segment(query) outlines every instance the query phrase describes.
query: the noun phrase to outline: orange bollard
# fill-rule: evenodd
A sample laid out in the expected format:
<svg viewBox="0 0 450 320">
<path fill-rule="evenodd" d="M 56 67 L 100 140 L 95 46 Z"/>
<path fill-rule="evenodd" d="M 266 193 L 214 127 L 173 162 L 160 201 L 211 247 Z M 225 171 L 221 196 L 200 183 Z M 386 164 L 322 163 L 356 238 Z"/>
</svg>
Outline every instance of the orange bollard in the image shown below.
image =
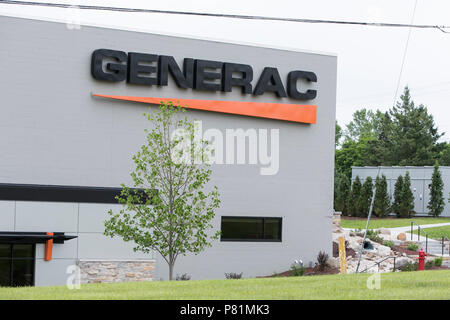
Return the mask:
<svg viewBox="0 0 450 320">
<path fill-rule="evenodd" d="M 50 239 L 46 241 L 45 248 L 45 255 L 44 259 L 45 261 L 49 261 L 52 260 L 52 255 L 53 239 Z M 51 232 L 47 232 L 47 235 L 51 236 L 55 235 Z"/>
</svg>

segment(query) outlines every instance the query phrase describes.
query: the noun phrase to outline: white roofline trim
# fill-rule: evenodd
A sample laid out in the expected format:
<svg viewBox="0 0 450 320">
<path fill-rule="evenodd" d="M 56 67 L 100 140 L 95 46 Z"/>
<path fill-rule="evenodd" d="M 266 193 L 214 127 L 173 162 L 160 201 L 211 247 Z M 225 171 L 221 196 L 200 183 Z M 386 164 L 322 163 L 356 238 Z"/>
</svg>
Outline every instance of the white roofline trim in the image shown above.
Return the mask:
<svg viewBox="0 0 450 320">
<path fill-rule="evenodd" d="M 319 55 L 337 57 L 337 53 L 321 52 L 322 51 L 305 50 L 297 48 L 271 45 L 241 41 L 236 41 L 221 39 L 195 36 L 191 35 L 148 30 L 130 27 L 125 28 L 118 26 L 94 23 L 90 22 L 86 24 L 81 24 L 81 26 L 90 27 L 119 30 L 124 31 L 145 33 L 159 35 L 189 39 L 231 44 L 242 45 L 254 47 L 259 47 L 278 50 L 296 52 Z M 14 13 L 8 13 L 0 12 L 0 17 L 8 17 L 25 19 L 30 20 L 34 20 L 47 22 L 62 23 L 66 24 L 67 22 L 62 19 L 42 17 L 38 16 Z M 0 2 L 0 9 L 2 8 Z"/>
</svg>

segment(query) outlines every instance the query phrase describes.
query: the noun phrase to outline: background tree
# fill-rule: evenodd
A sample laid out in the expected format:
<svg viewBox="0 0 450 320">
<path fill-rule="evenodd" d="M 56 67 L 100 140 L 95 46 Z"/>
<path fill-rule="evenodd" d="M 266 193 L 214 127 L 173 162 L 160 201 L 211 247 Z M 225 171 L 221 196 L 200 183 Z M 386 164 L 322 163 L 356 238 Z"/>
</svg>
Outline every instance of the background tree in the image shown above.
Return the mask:
<svg viewBox="0 0 450 320">
<path fill-rule="evenodd" d="M 399 207 L 399 211 L 400 217 L 404 218 L 408 218 L 412 216 L 414 213 L 414 196 L 412 191 L 411 190 L 411 182 L 409 172 L 407 171 L 403 180 L 403 186 L 401 194 L 401 199 Z"/>
<path fill-rule="evenodd" d="M 335 148 L 336 148 L 340 145 L 340 141 L 343 135 L 343 131 L 341 127 L 336 120 L 335 123 Z"/>
<path fill-rule="evenodd" d="M 378 110 L 374 112 L 365 108 L 353 112 L 353 119 L 350 123 L 346 125 L 346 130 L 345 134 L 346 140 L 359 141 L 362 137 L 366 136 L 376 136 L 380 126 L 382 117 L 383 114 Z"/>
<path fill-rule="evenodd" d="M 437 217 L 444 211 L 445 203 L 443 193 L 444 184 L 442 178 L 439 168 L 438 162 L 436 161 L 433 172 L 431 185 L 430 192 L 430 198 L 427 207 L 429 210 L 428 214 Z"/>
<path fill-rule="evenodd" d="M 354 216 L 359 216 L 360 214 L 359 210 L 360 208 L 359 203 L 362 187 L 361 181 L 358 175 L 357 177 L 356 175 L 355 179 L 352 184 L 350 197 L 349 201 L 348 206 L 349 215 Z"/>
<path fill-rule="evenodd" d="M 432 165 L 439 155 L 444 145 L 437 142 L 442 135 L 438 133 L 438 129 L 435 126 L 433 116 L 429 114 L 427 108 L 422 105 L 416 106 L 411 98 L 409 88 L 405 87 L 404 91 L 400 98 L 400 100 L 392 109 L 390 113 L 394 121 L 393 134 L 392 140 L 394 145 L 390 153 L 392 157 L 392 164 L 401 166 L 405 165 L 416 166 Z"/>
<path fill-rule="evenodd" d="M 351 188 L 350 185 L 350 180 L 345 174 L 339 173 L 335 173 L 339 175 L 335 180 L 336 186 L 335 184 L 334 203 L 334 210 L 339 211 L 344 215 L 348 215 L 348 206 Z"/>
<path fill-rule="evenodd" d="M 359 201 L 359 205 L 360 207 L 359 211 L 362 217 L 367 217 L 369 212 L 372 199 L 373 195 L 373 181 L 372 179 L 369 175 L 365 180 L 364 184 L 363 184 Z"/>
<path fill-rule="evenodd" d="M 214 210 L 219 207 L 220 202 L 217 187 L 213 187 L 206 191 L 206 184 L 210 181 L 211 170 L 208 164 L 204 161 L 209 142 L 194 139 L 194 125 L 187 118 L 182 116 L 184 108 L 162 103 L 154 113 L 144 114 L 147 120 L 152 123 L 154 129 L 146 130 L 146 142 L 133 158 L 136 168 L 131 174 L 134 188 L 129 188 L 124 185 L 121 194 L 117 199 L 124 207 L 118 212 L 109 211 L 110 217 L 105 223 L 105 234 L 112 237 L 117 236 L 122 237 L 124 241 L 133 241 L 135 245 L 134 250 L 149 253 L 151 249 L 159 252 L 169 266 L 169 279 L 173 280 L 173 269 L 178 256 L 190 253 L 197 254 L 210 245 L 210 240 L 218 238 L 219 232 L 207 236 L 207 231 L 212 228 L 211 221 L 214 216 Z M 175 132 L 184 132 L 184 135 L 176 135 Z M 143 190 L 145 197 L 140 193 L 138 189 Z"/>
<path fill-rule="evenodd" d="M 403 178 L 400 174 L 396 181 L 394 188 L 394 199 L 392 204 L 392 208 L 393 212 L 398 216 L 396 217 L 400 217 L 400 206 L 402 198 L 403 186 Z"/>
<path fill-rule="evenodd" d="M 343 131 L 343 138 L 336 147 L 335 154 L 335 170 L 351 179 L 352 171 L 352 166 L 417 166 L 433 165 L 436 160 L 442 165 L 450 165 L 450 143 L 438 142 L 443 134 L 439 132 L 434 122 L 433 116 L 429 114 L 427 108 L 421 104 L 417 106 L 412 99 L 409 88 L 406 86 L 398 102 L 386 112 L 368 110 L 364 108 L 354 112 L 352 121 L 348 123 Z M 399 215 L 399 208 L 394 197 L 393 210 Z M 341 134 L 341 130 L 336 133 Z"/>
<path fill-rule="evenodd" d="M 387 189 L 387 182 L 386 177 L 383 173 L 381 177 L 376 178 L 375 186 L 376 190 L 375 191 L 375 195 L 373 211 L 374 215 L 378 217 L 385 217 L 389 214 L 390 202 L 389 195 Z"/>
<path fill-rule="evenodd" d="M 439 159 L 439 164 L 443 166 L 450 166 L 450 143 L 443 143 L 442 147 L 442 151 L 440 152 Z"/>
</svg>

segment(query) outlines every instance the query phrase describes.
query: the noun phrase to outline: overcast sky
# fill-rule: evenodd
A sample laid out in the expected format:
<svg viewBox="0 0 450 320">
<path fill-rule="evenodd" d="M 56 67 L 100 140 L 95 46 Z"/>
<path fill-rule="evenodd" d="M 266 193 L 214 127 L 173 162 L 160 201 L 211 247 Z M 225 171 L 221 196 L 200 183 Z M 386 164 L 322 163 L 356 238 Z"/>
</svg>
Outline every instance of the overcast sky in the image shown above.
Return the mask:
<svg viewBox="0 0 450 320">
<path fill-rule="evenodd" d="M 135 28 L 158 32 L 261 44 L 335 53 L 338 57 L 337 102 L 337 120 L 341 125 L 349 122 L 354 111 L 363 107 L 385 110 L 392 106 L 408 35 L 408 28 L 390 28 L 262 21 L 140 13 L 124 13 L 82 10 L 80 17 L 82 24 L 96 24 L 126 28 Z M 120 0 L 98 1 L 93 0 L 49 1 L 40 2 L 49 2 L 171 10 L 284 17 L 373 22 L 411 23 L 415 0 L 308 0 L 279 0 L 275 1 L 237 0 L 218 1 L 204 0 L 174 0 L 154 1 Z M 437 30 L 412 29 L 408 49 L 400 82 L 399 97 L 406 83 L 410 88 L 414 102 L 425 104 L 433 115 L 440 131 L 447 132 L 444 139 L 450 142 L 450 35 Z M 413 24 L 450 25 L 450 0 L 418 0 Z M 0 4 L 0 14 L 7 15 L 59 19 L 67 18 L 67 9 L 34 7 Z"/>
</svg>

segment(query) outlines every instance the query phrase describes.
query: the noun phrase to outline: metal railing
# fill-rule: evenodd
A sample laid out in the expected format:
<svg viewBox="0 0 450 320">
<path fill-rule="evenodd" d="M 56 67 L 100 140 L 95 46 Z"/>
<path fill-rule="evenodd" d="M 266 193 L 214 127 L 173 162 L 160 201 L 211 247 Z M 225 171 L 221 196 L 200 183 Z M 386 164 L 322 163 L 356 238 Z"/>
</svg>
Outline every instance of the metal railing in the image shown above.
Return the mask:
<svg viewBox="0 0 450 320">
<path fill-rule="evenodd" d="M 390 256 L 376 262 L 371 266 L 367 267 L 362 271 L 358 272 L 361 273 L 366 272 L 367 270 L 376 266 L 378 267 L 378 273 L 380 270 L 380 264 L 385 261 L 389 259 L 394 259 L 393 272 L 395 272 L 396 266 L 396 256 Z"/>
<path fill-rule="evenodd" d="M 416 221 L 411 221 L 411 242 L 413 239 L 413 225 L 415 224 L 418 228 L 418 240 L 420 243 L 420 237 L 421 229 L 420 225 L 415 222 Z M 428 235 L 423 229 L 422 231 L 425 235 L 426 239 L 425 244 L 425 252 L 428 253 Z"/>
<path fill-rule="evenodd" d="M 449 240 L 449 244 L 448 253 L 450 257 L 450 239 L 448 237 L 444 236 L 442 236 L 441 240 L 442 252 L 442 257 L 444 254 L 445 244 L 445 240 L 446 238 L 448 242 Z"/>
</svg>

